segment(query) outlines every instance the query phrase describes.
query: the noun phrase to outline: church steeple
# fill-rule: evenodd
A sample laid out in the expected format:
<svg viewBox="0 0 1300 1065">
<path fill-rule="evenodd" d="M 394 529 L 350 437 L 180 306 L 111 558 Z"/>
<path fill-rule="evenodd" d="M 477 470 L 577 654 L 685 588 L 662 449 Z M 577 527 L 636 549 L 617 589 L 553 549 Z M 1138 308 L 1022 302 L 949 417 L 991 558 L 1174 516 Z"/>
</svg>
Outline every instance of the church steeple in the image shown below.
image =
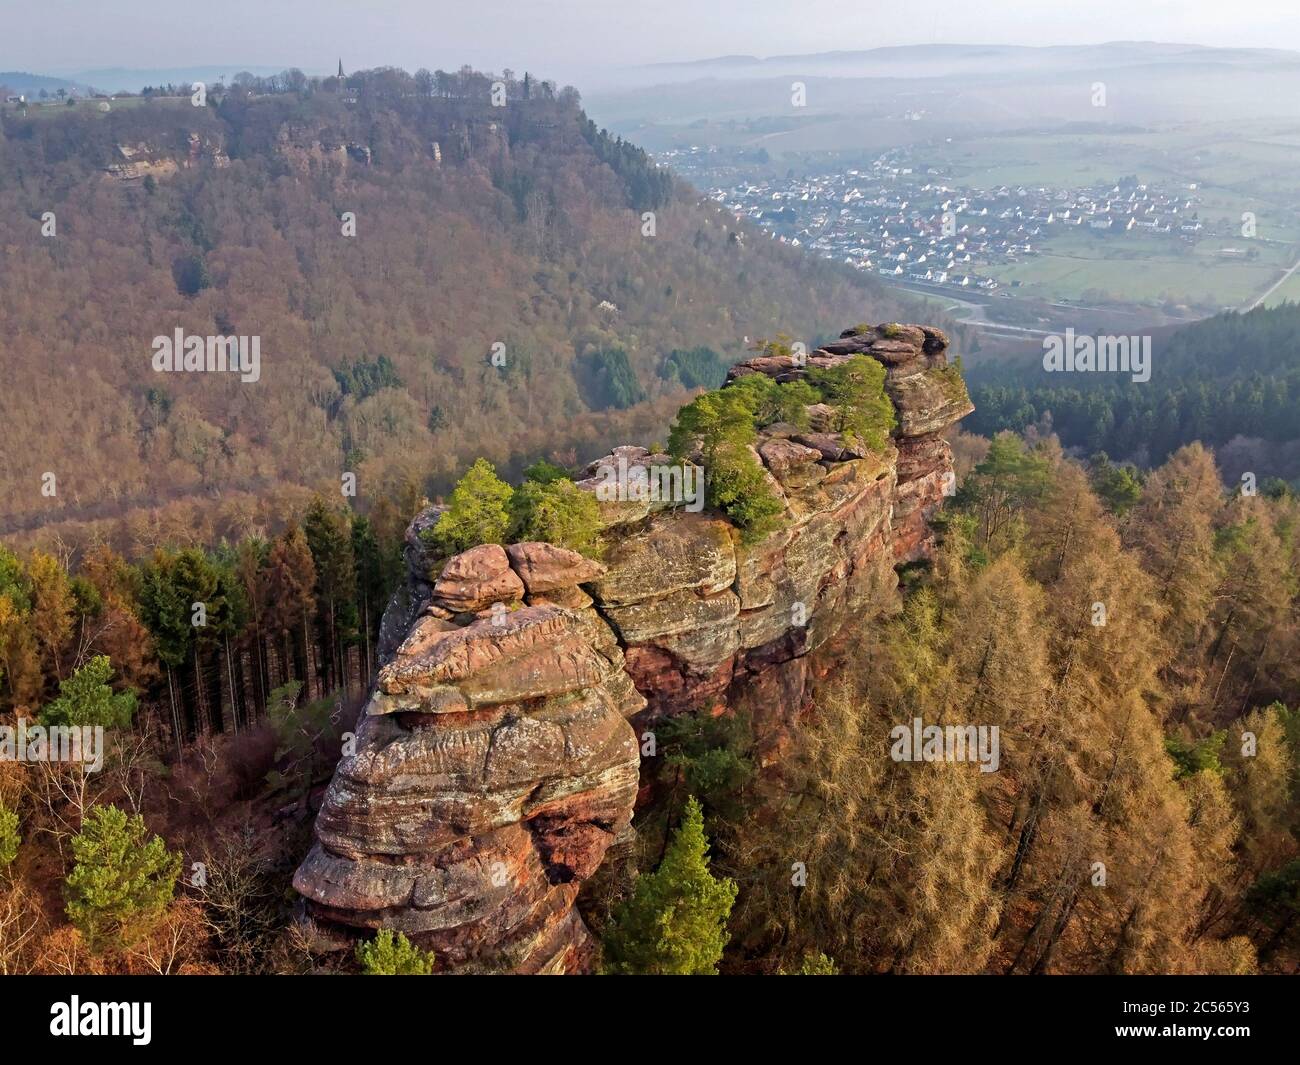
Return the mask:
<svg viewBox="0 0 1300 1065">
<path fill-rule="evenodd" d="M 340 57 L 338 64 L 338 72 L 337 76 L 340 80 L 344 78 L 344 72 L 342 62 Z"/>
</svg>

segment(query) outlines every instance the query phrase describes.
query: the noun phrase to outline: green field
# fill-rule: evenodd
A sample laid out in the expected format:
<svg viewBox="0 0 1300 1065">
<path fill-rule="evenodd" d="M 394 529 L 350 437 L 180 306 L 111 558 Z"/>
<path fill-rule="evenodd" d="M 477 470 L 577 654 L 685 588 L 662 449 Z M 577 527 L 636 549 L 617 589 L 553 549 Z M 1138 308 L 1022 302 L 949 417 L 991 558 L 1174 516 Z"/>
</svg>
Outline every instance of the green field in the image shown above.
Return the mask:
<svg viewBox="0 0 1300 1065">
<path fill-rule="evenodd" d="M 1263 292 L 1293 260 L 1291 246 L 1209 237 L 1191 246 L 1172 236 L 1070 232 L 1047 240 L 1039 248 L 1041 253 L 1011 264 L 988 267 L 982 271 L 1006 284 L 1020 280 L 1019 294 L 1050 299 L 1102 298 L 1127 302 L 1154 303 L 1168 301 L 1211 309 L 1241 304 Z M 1255 250 L 1259 256 L 1253 260 L 1229 259 L 1218 254 L 1226 246 Z"/>
<path fill-rule="evenodd" d="M 1296 272 L 1265 301 L 1265 306 L 1275 306 L 1284 302 L 1300 302 L 1300 271 Z"/>
<path fill-rule="evenodd" d="M 1201 200 L 1198 210 L 1203 221 L 1227 220 L 1235 230 L 1244 211 L 1256 214 L 1259 239 L 1290 243 L 1300 240 L 1300 207 L 1297 203 L 1295 173 L 1300 160 L 1300 133 L 1262 122 L 1257 126 L 1175 126 L 1137 131 L 1007 135 L 953 140 L 926 147 L 927 162 L 950 174 L 955 183 L 987 188 L 999 185 L 1082 188 L 1128 175 L 1172 191 L 1182 189 Z"/>
<path fill-rule="evenodd" d="M 106 100 L 78 98 L 71 105 L 58 101 L 28 101 L 24 108 L 9 107 L 31 118 L 51 118 L 73 113 L 96 115 L 141 108 L 175 108 L 192 105 L 189 97 L 162 97 L 148 98 L 127 96 Z M 110 112 L 104 112 L 99 105 L 107 103 Z"/>
</svg>

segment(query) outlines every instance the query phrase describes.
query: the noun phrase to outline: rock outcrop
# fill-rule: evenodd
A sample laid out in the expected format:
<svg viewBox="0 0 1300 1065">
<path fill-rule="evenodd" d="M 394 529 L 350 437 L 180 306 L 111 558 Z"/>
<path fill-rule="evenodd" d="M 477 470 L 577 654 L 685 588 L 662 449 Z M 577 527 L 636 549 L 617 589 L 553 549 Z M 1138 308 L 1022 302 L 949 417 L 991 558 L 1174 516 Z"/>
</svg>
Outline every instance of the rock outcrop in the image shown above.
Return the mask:
<svg viewBox="0 0 1300 1065">
<path fill-rule="evenodd" d="M 882 362 L 899 425 L 883 453 L 873 453 L 834 432 L 833 410 L 817 404 L 803 430 L 780 422 L 762 429 L 754 451 L 785 509 L 778 528 L 756 543 L 746 542 L 725 518 L 653 497 L 601 502 L 607 548 L 601 564 L 549 543 L 484 545 L 444 561 L 434 557 L 420 534 L 441 516 L 437 506 L 420 513 L 406 536 L 407 585 L 395 595 L 382 623 L 378 682 L 317 817 L 317 841 L 294 880 L 318 926 L 342 937 L 388 926 L 435 950 L 441 966 L 451 971 L 576 972 L 589 966 L 593 945 L 574 904 L 580 885 L 596 871 L 613 842 L 627 837 L 639 790 L 639 735 L 664 715 L 734 707 L 751 713 L 764 762 L 777 761 L 811 695 L 811 656 L 853 620 L 869 618 L 893 606 L 897 564 L 926 558 L 934 543 L 928 520 L 953 483 L 951 450 L 939 433 L 972 409 L 959 375 L 947 363 L 943 333 L 924 326 L 855 328 L 806 358 L 762 357 L 734 366 L 728 379 L 761 372 L 784 382 L 863 353 Z M 603 467 L 646 471 L 671 459 L 627 446 L 590 465 L 580 486 L 595 491 Z"/>
</svg>

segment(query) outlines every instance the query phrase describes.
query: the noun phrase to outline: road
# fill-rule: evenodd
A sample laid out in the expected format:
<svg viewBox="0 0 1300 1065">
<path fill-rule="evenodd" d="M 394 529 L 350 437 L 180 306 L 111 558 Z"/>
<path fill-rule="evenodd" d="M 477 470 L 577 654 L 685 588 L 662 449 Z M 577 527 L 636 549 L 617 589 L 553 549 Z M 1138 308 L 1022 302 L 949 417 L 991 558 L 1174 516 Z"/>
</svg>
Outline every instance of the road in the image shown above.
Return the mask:
<svg viewBox="0 0 1300 1065">
<path fill-rule="evenodd" d="M 1241 311 L 1247 311 L 1252 310 L 1259 306 L 1266 300 L 1294 274 L 1300 267 L 1300 258 L 1295 263 L 1281 275 L 1279 279 L 1254 301 L 1242 306 Z"/>
</svg>

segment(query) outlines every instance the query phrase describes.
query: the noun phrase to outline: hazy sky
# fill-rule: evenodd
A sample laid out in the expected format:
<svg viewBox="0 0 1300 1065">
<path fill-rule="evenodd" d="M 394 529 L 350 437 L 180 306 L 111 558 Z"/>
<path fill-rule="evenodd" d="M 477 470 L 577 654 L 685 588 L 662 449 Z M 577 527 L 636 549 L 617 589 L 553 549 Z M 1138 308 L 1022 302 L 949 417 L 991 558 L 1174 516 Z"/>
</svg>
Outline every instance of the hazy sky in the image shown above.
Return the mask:
<svg viewBox="0 0 1300 1065">
<path fill-rule="evenodd" d="M 526 68 L 566 80 L 600 67 L 697 58 L 736 53 L 766 55 L 933 42 L 1032 44 L 1095 43 L 1111 40 L 1143 40 L 1300 49 L 1300 0 L 1007 0 L 651 0 L 237 0 L 0 0 L 0 68 L 52 74 L 96 67 L 169 68 L 191 65 L 297 66 L 309 72 L 324 72 L 341 56 L 348 70 L 383 65 L 454 68 L 465 61 L 483 69 Z"/>
</svg>

